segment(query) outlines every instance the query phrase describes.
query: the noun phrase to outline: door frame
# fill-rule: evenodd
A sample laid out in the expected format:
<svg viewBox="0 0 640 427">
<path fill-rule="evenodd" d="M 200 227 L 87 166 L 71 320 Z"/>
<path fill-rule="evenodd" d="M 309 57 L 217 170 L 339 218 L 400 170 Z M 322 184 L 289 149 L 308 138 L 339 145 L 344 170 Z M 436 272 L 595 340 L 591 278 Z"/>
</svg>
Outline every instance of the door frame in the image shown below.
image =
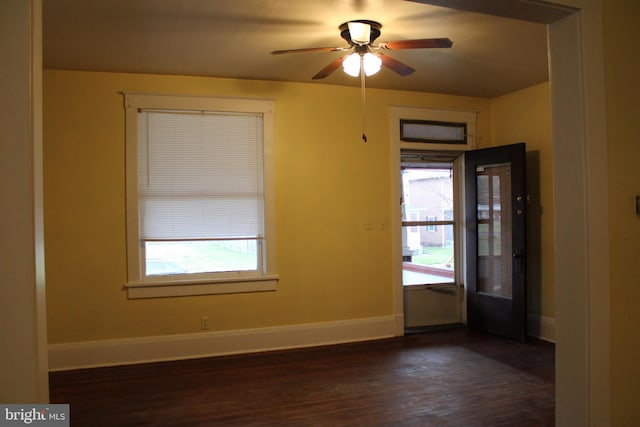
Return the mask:
<svg viewBox="0 0 640 427">
<path fill-rule="evenodd" d="M 556 313 L 556 425 L 608 426 L 611 422 L 610 307 L 608 188 L 606 121 L 602 27 L 602 0 L 553 0 L 554 3 L 572 3 L 581 9 L 572 15 L 548 26 L 551 89 L 554 202 Z"/>
<path fill-rule="evenodd" d="M 402 279 L 402 243 L 401 228 L 402 216 L 400 202 L 402 196 L 401 191 L 401 161 L 400 154 L 402 149 L 433 151 L 445 150 L 450 151 L 460 151 L 461 158 L 458 159 L 458 178 L 456 198 L 459 198 L 458 223 L 464 220 L 464 187 L 461 183 L 464 167 L 464 151 L 475 148 L 477 138 L 476 133 L 477 111 L 460 109 L 460 110 L 393 106 L 389 106 L 391 150 L 391 175 L 392 225 L 391 229 L 392 243 L 391 247 L 393 299 L 395 326 L 395 336 L 404 336 L 405 321 L 404 316 L 404 293 Z M 457 150 L 452 150 L 452 145 L 442 144 L 430 144 L 400 141 L 400 119 L 428 120 L 461 123 L 467 123 L 467 145 L 459 146 Z M 458 256 L 461 265 L 456 268 L 458 282 L 463 281 L 465 271 L 464 248 L 465 237 L 464 228 L 458 225 L 460 232 L 456 234 Z M 460 304 L 461 322 L 466 324 L 466 291 L 462 289 L 462 300 Z"/>
</svg>

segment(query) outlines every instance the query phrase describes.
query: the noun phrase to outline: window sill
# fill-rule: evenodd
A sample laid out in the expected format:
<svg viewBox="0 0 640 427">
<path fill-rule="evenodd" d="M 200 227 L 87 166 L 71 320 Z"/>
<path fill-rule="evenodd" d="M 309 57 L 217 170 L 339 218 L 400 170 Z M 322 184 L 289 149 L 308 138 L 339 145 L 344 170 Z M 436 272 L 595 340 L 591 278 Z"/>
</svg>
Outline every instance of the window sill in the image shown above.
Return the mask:
<svg viewBox="0 0 640 427">
<path fill-rule="evenodd" d="M 155 298 L 189 296 L 223 294 L 275 291 L 278 280 L 278 276 L 273 275 L 271 276 L 252 277 L 250 278 L 246 277 L 235 279 L 228 279 L 217 281 L 210 280 L 204 281 L 155 282 L 129 283 L 125 285 L 129 299 Z"/>
</svg>

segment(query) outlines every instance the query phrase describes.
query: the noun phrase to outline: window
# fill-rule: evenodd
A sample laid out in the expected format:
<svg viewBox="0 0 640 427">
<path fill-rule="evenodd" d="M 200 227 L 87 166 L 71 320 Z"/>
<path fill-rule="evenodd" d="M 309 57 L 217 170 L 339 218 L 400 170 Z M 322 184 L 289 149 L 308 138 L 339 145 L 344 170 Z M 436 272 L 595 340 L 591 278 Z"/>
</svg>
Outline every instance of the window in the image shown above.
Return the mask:
<svg viewBox="0 0 640 427">
<path fill-rule="evenodd" d="M 273 106 L 271 101 L 129 94 L 125 96 L 127 144 L 127 213 L 128 289 L 129 297 L 136 298 L 275 290 L 276 286 L 273 197 L 273 171 L 271 155 L 273 139 Z"/>
<path fill-rule="evenodd" d="M 437 230 L 437 225 L 435 224 L 427 224 L 427 231 L 430 232 L 436 232 Z M 435 222 L 437 219 L 437 217 L 432 215 L 428 215 L 426 219 L 427 222 Z"/>
<path fill-rule="evenodd" d="M 391 106 L 390 113 L 391 138 L 396 148 L 406 150 L 427 150 L 433 153 L 437 151 L 458 152 L 474 149 L 477 144 L 475 131 L 477 118 L 477 111 L 462 111 L 446 109 L 430 109 L 424 108 Z"/>
<path fill-rule="evenodd" d="M 448 144 L 467 145 L 467 123 L 456 123 L 427 120 L 400 119 L 400 140 L 407 142 L 417 142 L 439 144 Z"/>
</svg>

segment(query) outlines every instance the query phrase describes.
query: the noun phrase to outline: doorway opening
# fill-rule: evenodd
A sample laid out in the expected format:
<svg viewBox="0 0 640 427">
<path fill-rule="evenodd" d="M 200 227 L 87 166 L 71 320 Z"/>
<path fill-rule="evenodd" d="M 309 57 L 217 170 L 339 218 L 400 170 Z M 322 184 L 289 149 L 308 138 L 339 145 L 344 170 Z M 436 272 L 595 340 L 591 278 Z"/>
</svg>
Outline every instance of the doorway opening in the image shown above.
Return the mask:
<svg viewBox="0 0 640 427">
<path fill-rule="evenodd" d="M 466 324 L 465 292 L 463 288 L 464 268 L 463 245 L 464 241 L 463 200 L 464 153 L 475 148 L 477 144 L 476 126 L 477 111 L 390 106 L 392 193 L 393 219 L 402 225 L 392 227 L 392 239 L 395 327 L 397 335 Z"/>
<path fill-rule="evenodd" d="M 427 151 L 401 150 L 400 181 L 402 189 L 401 197 L 402 271 L 402 282 L 404 306 L 404 322 L 405 332 L 413 332 L 453 325 L 460 325 L 462 321 L 462 304 L 463 290 L 461 286 L 460 213 L 460 200 L 458 186 L 460 154 Z"/>
</svg>

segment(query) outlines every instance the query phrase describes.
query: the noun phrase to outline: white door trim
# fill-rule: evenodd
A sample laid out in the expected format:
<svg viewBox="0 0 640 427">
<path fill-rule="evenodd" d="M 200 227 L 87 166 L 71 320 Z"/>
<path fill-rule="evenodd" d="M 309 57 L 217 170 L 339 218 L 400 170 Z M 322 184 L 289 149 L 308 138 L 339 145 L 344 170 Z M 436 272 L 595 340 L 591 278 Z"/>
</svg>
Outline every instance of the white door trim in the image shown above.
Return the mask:
<svg viewBox="0 0 640 427">
<path fill-rule="evenodd" d="M 390 155 L 392 219 L 391 224 L 401 224 L 402 220 L 401 206 L 400 155 L 402 149 L 417 149 L 428 151 L 446 150 L 451 151 L 455 148 L 462 152 L 476 146 L 475 136 L 476 132 L 477 112 L 468 110 L 461 110 L 399 106 L 389 106 L 390 134 Z M 453 147 L 451 145 L 404 142 L 400 140 L 400 119 L 433 120 L 446 122 L 467 123 L 468 144 L 463 147 Z M 400 226 L 392 226 L 391 231 L 392 242 L 391 253 L 392 258 L 393 296 L 394 316 L 396 320 L 395 331 L 396 336 L 404 335 L 405 322 L 404 315 L 404 293 L 402 279 L 402 238 Z M 456 238 L 458 251 L 462 250 L 464 236 L 457 232 Z M 461 307 L 462 321 L 466 321 L 464 301 Z M 458 210 L 457 222 L 461 221 L 462 210 Z M 454 196 L 458 198 L 464 197 L 459 190 Z M 461 176 L 462 167 L 457 164 L 458 175 Z M 458 276 L 464 271 L 460 269 Z M 462 188 L 458 183 L 457 187 Z M 463 255 L 459 258 L 464 259 Z"/>
</svg>

